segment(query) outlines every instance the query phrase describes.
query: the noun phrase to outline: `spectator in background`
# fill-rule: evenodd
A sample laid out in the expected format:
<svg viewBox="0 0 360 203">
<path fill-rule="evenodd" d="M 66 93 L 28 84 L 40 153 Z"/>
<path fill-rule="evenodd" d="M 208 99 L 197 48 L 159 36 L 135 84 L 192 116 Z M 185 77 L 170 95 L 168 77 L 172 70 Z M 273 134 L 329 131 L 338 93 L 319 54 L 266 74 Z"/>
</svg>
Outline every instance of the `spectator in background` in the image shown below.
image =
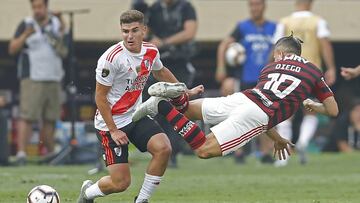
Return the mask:
<svg viewBox="0 0 360 203">
<path fill-rule="evenodd" d="M 179 81 L 184 82 L 190 89 L 195 75 L 195 70 L 190 61 L 195 51 L 194 39 L 197 31 L 197 25 L 196 12 L 191 3 L 186 0 L 157 0 L 148 10 L 148 18 L 149 38 L 151 43 L 157 46 L 160 52 L 161 59 L 164 65 L 169 68 Z M 168 135 L 172 145 L 173 151 L 170 162 L 170 166 L 177 167 L 176 155 L 181 149 L 181 143 L 184 142 L 163 117 L 159 116 L 156 119 Z M 148 85 L 154 84 L 154 80 L 149 79 Z"/>
<path fill-rule="evenodd" d="M 354 68 L 350 68 L 344 67 L 341 68 L 341 74 L 346 80 L 350 80 L 355 78 L 359 76 L 360 76 L 360 65 Z"/>
<path fill-rule="evenodd" d="M 217 54 L 217 62 L 216 79 L 218 82 L 222 82 L 221 93 L 225 96 L 233 93 L 240 89 L 234 86 L 239 83 L 235 81 L 240 79 L 240 88 L 242 90 L 252 88 L 256 85 L 259 76 L 262 69 L 268 62 L 272 48 L 272 40 L 276 27 L 275 23 L 265 19 L 264 14 L 266 6 L 265 0 L 248 0 L 249 5 L 250 17 L 251 18 L 238 22 L 231 35 L 222 40 L 218 47 Z M 245 47 L 246 53 L 246 59 L 241 73 L 239 73 L 239 67 L 237 73 L 231 74 L 227 74 L 225 66 L 225 53 L 228 46 L 235 42 L 241 43 Z M 272 152 L 272 145 L 269 139 L 264 136 L 260 136 L 260 146 L 264 162 L 272 162 L 271 154 Z M 235 156 L 237 161 L 242 162 L 243 158 L 243 153 L 236 151 Z"/>
<path fill-rule="evenodd" d="M 293 32 L 295 36 L 303 40 L 303 47 L 302 56 L 314 64 L 318 67 L 322 67 L 322 57 L 328 70 L 324 74 L 327 84 L 332 85 L 335 83 L 336 77 L 336 68 L 335 66 L 333 49 L 330 40 L 329 41 L 330 33 L 326 21 L 322 18 L 312 13 L 311 10 L 313 0 L 296 0 L 295 5 L 296 11 L 289 16 L 282 18 L 277 26 L 273 41 L 275 42 L 282 37 L 288 35 Z M 306 112 L 301 123 L 299 138 L 296 144 L 296 147 L 300 156 L 300 163 L 305 164 L 307 161 L 305 154 L 306 149 L 311 139 L 314 135 L 318 125 L 318 120 L 315 114 Z M 292 137 L 292 120 L 288 119 L 278 125 L 279 134 L 290 140 Z M 276 161 L 276 166 L 283 166 L 287 164 L 287 160 Z"/>
<path fill-rule="evenodd" d="M 324 149 L 324 151 L 332 151 L 347 152 L 351 152 L 355 150 L 360 150 L 360 100 L 354 100 L 353 104 L 349 112 L 344 113 L 337 121 L 330 136 L 329 142 L 327 144 Z"/>
<path fill-rule="evenodd" d="M 146 0 L 132 0 L 131 8 L 135 10 L 137 10 L 141 12 L 145 15 L 145 19 L 147 16 L 148 8 L 148 4 L 144 1 Z"/>
<path fill-rule="evenodd" d="M 25 18 L 19 25 L 16 30 L 14 38 L 10 41 L 9 50 L 9 55 L 17 55 L 18 76 L 20 80 L 20 119 L 18 125 L 18 144 L 17 159 L 19 164 L 25 164 L 26 160 L 26 155 L 25 150 L 27 142 L 32 132 L 32 124 L 41 119 L 42 123 L 40 134 L 41 139 L 40 143 L 44 142 L 48 152 L 53 152 L 54 148 L 54 131 L 55 121 L 59 119 L 61 106 L 60 101 L 61 83 L 64 73 L 62 65 L 62 57 L 66 57 L 67 51 L 62 39 L 63 39 L 65 27 L 64 22 L 61 18 L 50 13 L 48 7 L 48 0 L 30 0 L 33 15 Z"/>
</svg>

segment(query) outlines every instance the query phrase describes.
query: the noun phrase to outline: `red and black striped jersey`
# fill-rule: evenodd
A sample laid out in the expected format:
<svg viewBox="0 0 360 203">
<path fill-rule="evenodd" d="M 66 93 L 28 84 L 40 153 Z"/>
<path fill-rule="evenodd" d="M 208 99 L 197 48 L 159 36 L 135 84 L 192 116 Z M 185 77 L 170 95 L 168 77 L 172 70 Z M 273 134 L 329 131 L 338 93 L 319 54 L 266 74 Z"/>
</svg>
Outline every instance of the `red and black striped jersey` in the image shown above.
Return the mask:
<svg viewBox="0 0 360 203">
<path fill-rule="evenodd" d="M 315 96 L 320 102 L 333 95 L 331 90 L 324 80 L 323 74 L 319 68 L 302 57 L 295 55 L 287 55 L 282 60 L 269 64 L 262 70 L 257 84 L 255 88 L 246 90 L 243 93 L 260 107 L 269 117 L 268 127 L 269 129 L 292 116 L 299 108 L 305 99 Z"/>
</svg>

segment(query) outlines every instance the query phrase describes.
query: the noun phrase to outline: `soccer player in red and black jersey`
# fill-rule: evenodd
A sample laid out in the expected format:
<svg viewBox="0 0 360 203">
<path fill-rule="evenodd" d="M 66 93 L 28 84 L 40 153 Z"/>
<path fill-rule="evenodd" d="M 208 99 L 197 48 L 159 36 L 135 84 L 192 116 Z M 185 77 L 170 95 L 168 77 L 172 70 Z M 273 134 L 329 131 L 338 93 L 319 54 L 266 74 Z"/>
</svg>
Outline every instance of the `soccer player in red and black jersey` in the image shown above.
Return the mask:
<svg viewBox="0 0 360 203">
<path fill-rule="evenodd" d="M 190 101 L 188 105 L 181 104 L 182 108 L 174 108 L 168 100 L 159 96 L 164 96 L 164 94 L 157 94 L 156 89 L 163 90 L 160 83 L 156 88 L 148 88 L 155 90 L 152 94 L 154 96 L 140 106 L 133 115 L 133 120 L 139 119 L 145 115 L 153 116 L 158 113 L 164 115 L 169 122 L 173 125 L 175 130 L 185 139 L 200 158 L 208 158 L 225 155 L 234 151 L 244 145 L 252 139 L 260 134 L 265 133 L 273 139 L 275 148 L 274 155 L 277 153 L 280 159 L 286 159 L 285 152 L 290 155 L 288 146 L 293 144 L 289 141 L 281 137 L 273 128 L 279 123 L 285 120 L 294 114 L 303 103 L 307 110 L 316 112 L 335 117 L 338 113 L 338 108 L 332 92 L 325 81 L 322 72 L 312 63 L 301 57 L 301 41 L 291 35 L 278 40 L 274 48 L 274 56 L 275 62 L 268 65 L 262 70 L 259 80 L 255 88 L 236 93 L 226 97 L 212 98 L 207 98 Z M 202 120 L 206 123 L 214 125 L 211 129 L 211 133 L 206 137 L 196 124 L 187 119 Z M 315 96 L 320 102 L 313 101 L 307 98 Z M 183 111 L 184 115 L 177 110 Z"/>
</svg>

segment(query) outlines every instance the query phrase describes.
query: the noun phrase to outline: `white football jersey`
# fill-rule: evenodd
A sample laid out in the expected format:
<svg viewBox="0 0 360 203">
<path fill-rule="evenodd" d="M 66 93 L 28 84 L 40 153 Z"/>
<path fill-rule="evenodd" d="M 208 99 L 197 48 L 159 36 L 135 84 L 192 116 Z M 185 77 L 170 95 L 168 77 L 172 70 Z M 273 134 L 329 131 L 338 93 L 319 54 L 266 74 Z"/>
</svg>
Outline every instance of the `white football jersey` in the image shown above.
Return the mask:
<svg viewBox="0 0 360 203">
<path fill-rule="evenodd" d="M 118 129 L 128 125 L 132 120 L 132 115 L 137 107 L 142 103 L 142 91 L 152 70 L 160 70 L 163 66 L 158 49 L 152 44 L 145 42 L 142 43 L 142 47 L 140 53 L 132 53 L 126 49 L 122 41 L 112 46 L 102 55 L 98 61 L 96 71 L 96 81 L 101 84 L 107 86 L 112 86 L 107 96 L 107 99 L 110 105 L 114 121 Z M 108 131 L 106 124 L 101 115 L 99 110 L 97 109 L 94 120 L 95 128 L 99 130 Z"/>
</svg>

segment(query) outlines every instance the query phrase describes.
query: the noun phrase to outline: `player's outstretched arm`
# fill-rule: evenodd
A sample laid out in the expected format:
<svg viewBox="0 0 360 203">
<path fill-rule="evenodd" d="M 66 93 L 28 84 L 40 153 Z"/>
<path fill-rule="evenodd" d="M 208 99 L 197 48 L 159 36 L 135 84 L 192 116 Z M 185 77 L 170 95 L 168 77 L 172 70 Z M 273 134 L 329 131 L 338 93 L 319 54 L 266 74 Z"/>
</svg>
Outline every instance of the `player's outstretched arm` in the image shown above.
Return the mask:
<svg viewBox="0 0 360 203">
<path fill-rule="evenodd" d="M 279 160 L 285 160 L 287 156 L 286 157 L 286 153 L 287 153 L 289 157 L 291 155 L 291 151 L 289 147 L 290 146 L 294 147 L 295 145 L 290 141 L 284 138 L 283 139 L 273 127 L 266 132 L 266 135 L 274 141 L 274 157 L 275 159 L 277 153 L 278 155 Z"/>
<path fill-rule="evenodd" d="M 303 101 L 303 106 L 304 104 L 305 109 L 311 112 L 315 112 L 323 114 L 328 116 L 332 116 L 334 117 L 338 115 L 338 108 L 337 103 L 334 97 L 333 96 L 329 96 L 331 97 L 326 98 L 322 103 L 316 102 L 310 99 L 307 99 Z"/>
<path fill-rule="evenodd" d="M 353 68 L 341 67 L 341 74 L 346 80 L 350 80 L 355 78 L 359 76 L 360 76 L 360 65 L 355 68 Z"/>
</svg>

